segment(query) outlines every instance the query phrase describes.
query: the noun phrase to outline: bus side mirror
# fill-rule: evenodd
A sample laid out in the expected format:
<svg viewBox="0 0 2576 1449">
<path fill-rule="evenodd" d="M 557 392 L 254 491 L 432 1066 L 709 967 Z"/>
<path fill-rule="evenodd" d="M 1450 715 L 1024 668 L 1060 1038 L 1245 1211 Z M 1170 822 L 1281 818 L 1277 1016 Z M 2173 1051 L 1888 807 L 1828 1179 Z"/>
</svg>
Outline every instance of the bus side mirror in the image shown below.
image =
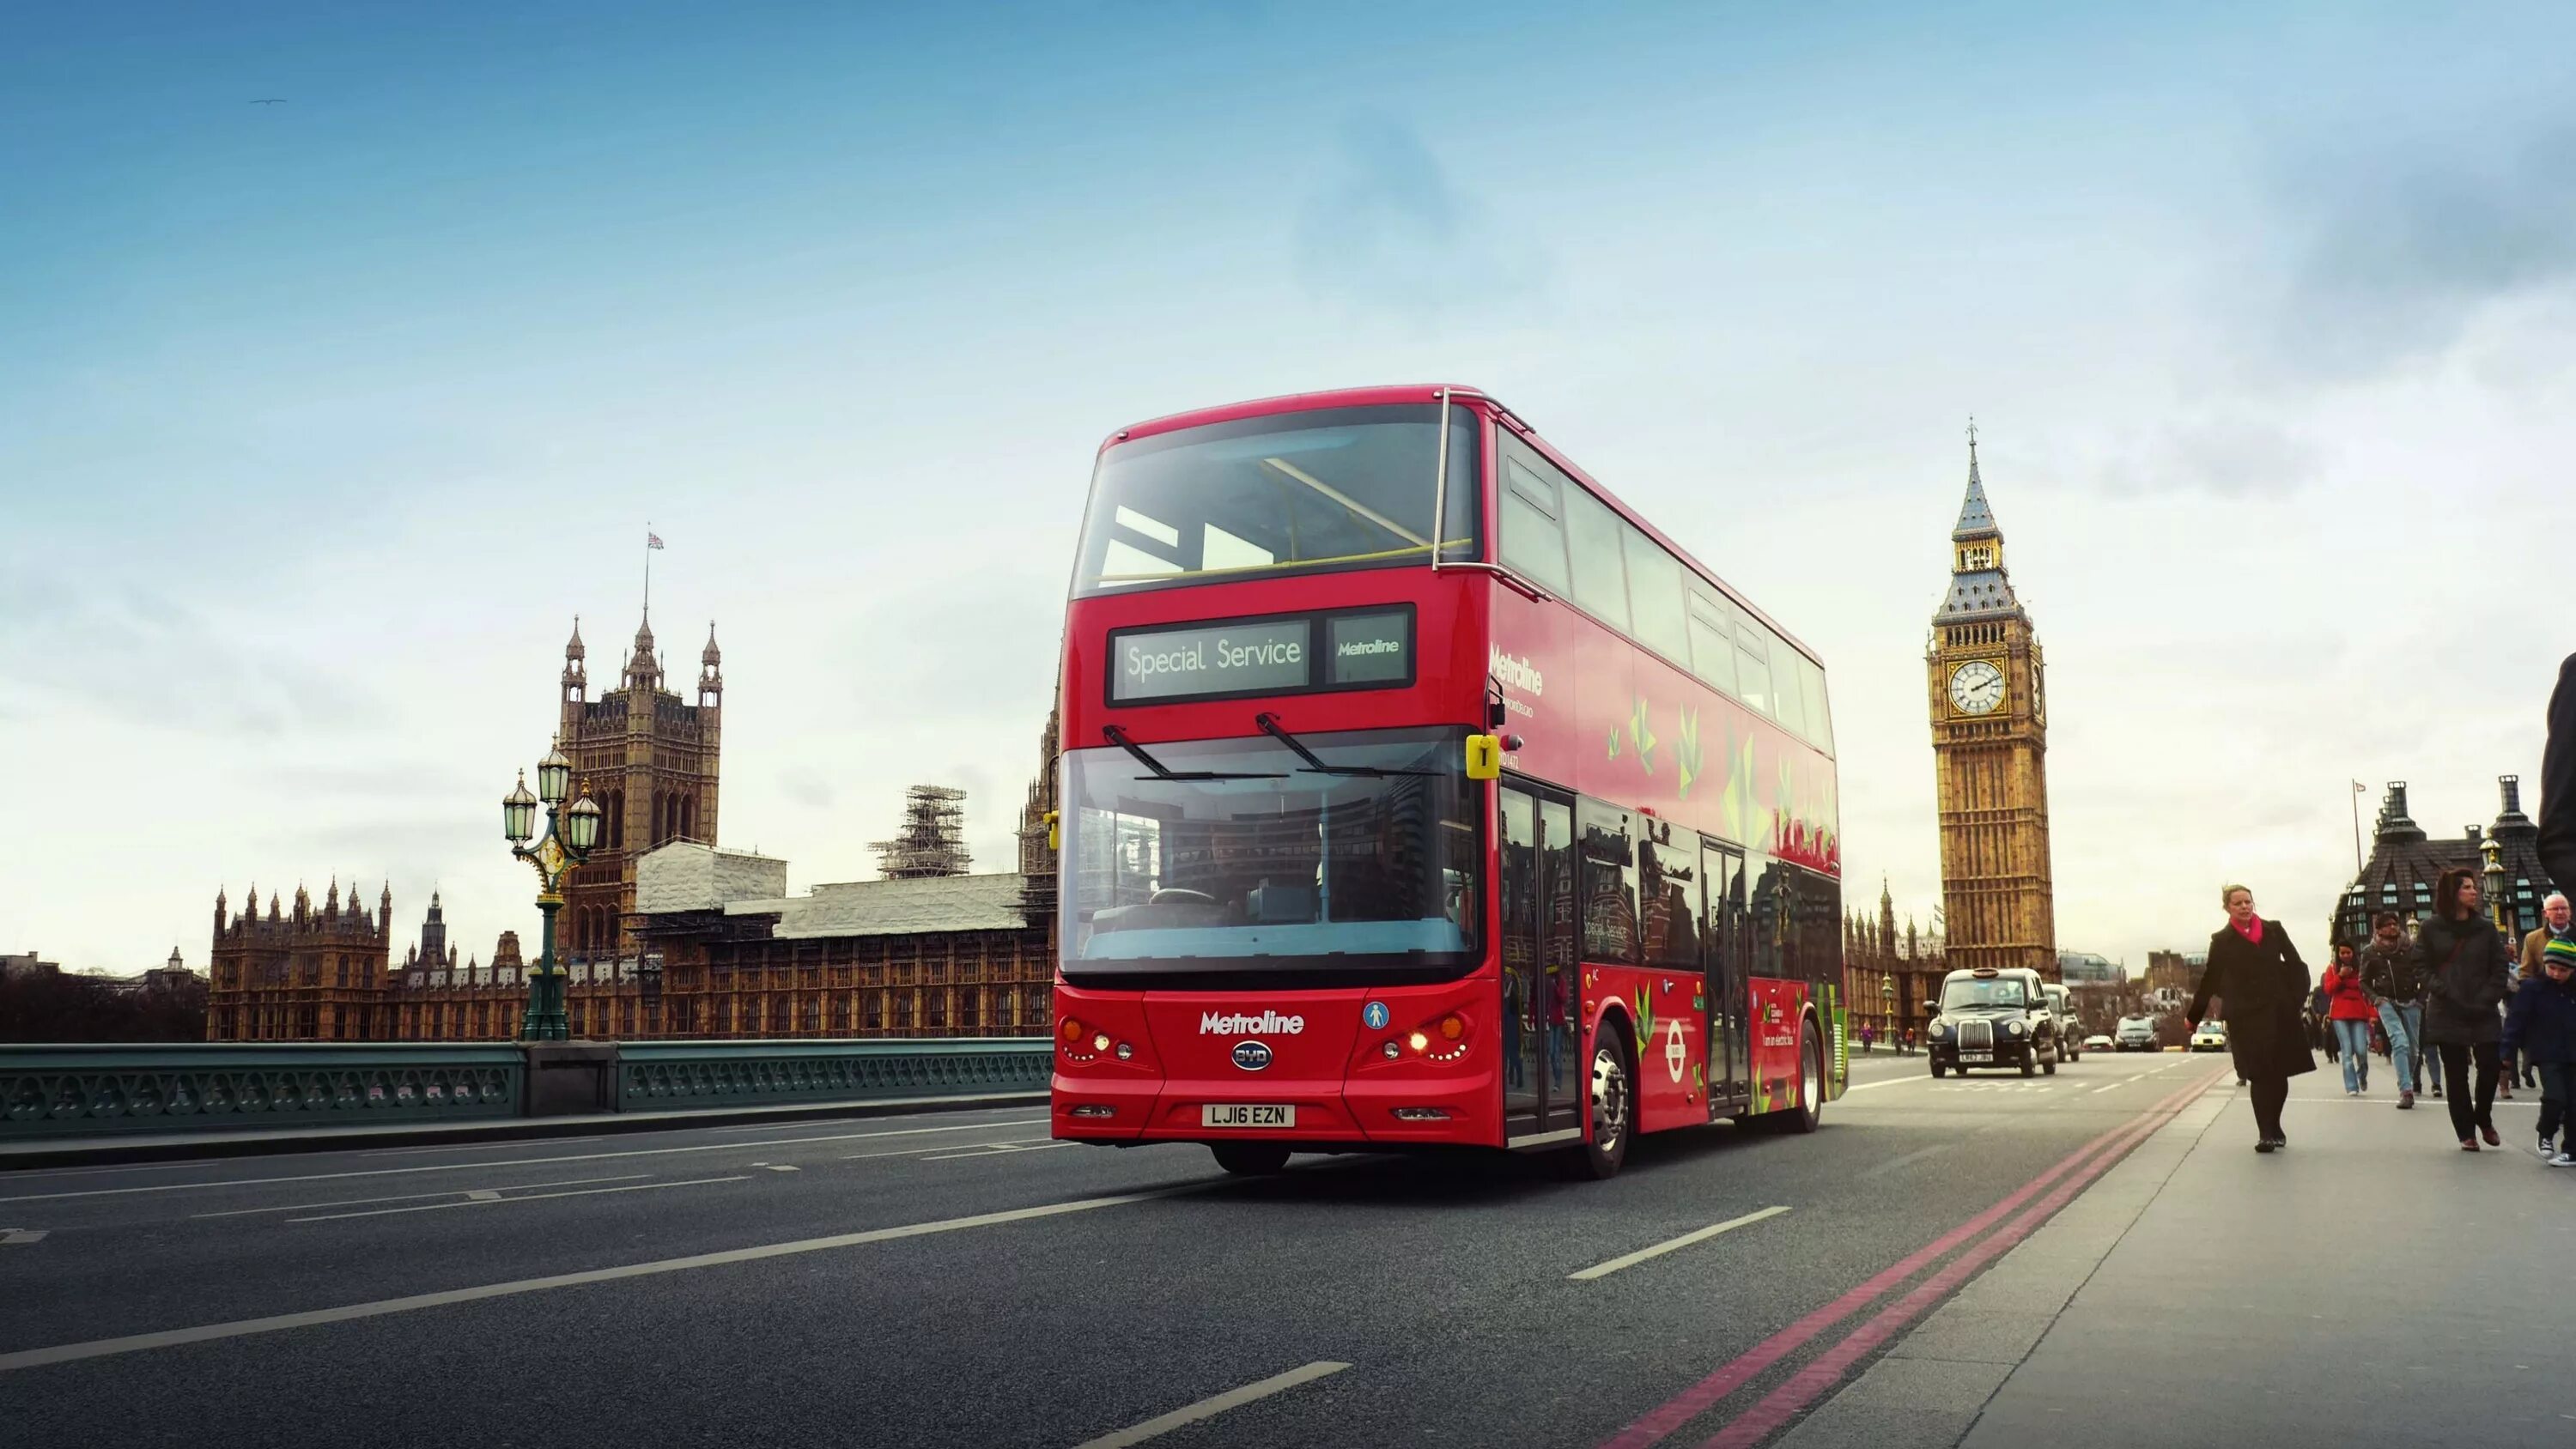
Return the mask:
<svg viewBox="0 0 2576 1449">
<path fill-rule="evenodd" d="M 1047 829 L 1047 843 L 1050 851 L 1059 851 L 1061 847 L 1060 840 L 1060 817 L 1058 811 L 1047 811 L 1043 816 Z"/>
<path fill-rule="evenodd" d="M 1468 779 L 1481 781 L 1498 779 L 1501 772 L 1503 744 L 1500 736 L 1493 734 L 1471 734 L 1465 740 L 1465 772 Z"/>
</svg>

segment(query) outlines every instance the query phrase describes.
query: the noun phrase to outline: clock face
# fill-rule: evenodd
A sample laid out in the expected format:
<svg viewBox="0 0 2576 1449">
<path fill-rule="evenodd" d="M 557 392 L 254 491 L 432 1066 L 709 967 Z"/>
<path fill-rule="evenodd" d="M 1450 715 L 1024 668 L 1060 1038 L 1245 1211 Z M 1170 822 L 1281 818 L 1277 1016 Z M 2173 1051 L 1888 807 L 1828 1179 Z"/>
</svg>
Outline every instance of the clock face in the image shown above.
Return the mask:
<svg viewBox="0 0 2576 1449">
<path fill-rule="evenodd" d="M 1990 713 L 2003 702 L 2005 683 L 2003 675 L 1991 662 L 1975 660 L 1959 666 L 1951 678 L 1949 692 L 1953 705 L 1963 713 L 1978 715 Z"/>
</svg>

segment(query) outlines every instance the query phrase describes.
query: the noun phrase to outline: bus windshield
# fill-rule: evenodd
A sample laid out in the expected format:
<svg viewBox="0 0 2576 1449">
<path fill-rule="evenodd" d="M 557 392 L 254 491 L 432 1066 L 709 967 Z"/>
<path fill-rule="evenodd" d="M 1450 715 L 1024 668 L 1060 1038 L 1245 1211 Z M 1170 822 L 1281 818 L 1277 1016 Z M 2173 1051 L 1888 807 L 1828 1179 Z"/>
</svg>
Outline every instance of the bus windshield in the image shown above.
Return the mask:
<svg viewBox="0 0 2576 1449">
<path fill-rule="evenodd" d="M 1326 768 L 1320 771 L 1268 737 L 1147 745 L 1144 758 L 1115 747 L 1067 752 L 1063 804 L 1063 968 L 1066 975 L 1244 971 L 1388 961 L 1432 965 L 1472 959 L 1482 915 L 1477 893 L 1478 834 L 1459 730 L 1395 730 L 1312 735 L 1299 739 Z"/>
<path fill-rule="evenodd" d="M 1078 597 L 1167 582 L 1263 577 L 1285 573 L 1429 563 L 1435 522 L 1434 478 L 1439 469 L 1438 404 L 1405 404 L 1294 412 L 1207 425 L 1116 444 L 1103 455 L 1095 475 L 1072 591 Z M 1476 414 L 1465 406 L 1451 406 L 1447 498 L 1437 525 L 1448 535 L 1444 558 L 1466 560 L 1479 556 Z"/>
</svg>

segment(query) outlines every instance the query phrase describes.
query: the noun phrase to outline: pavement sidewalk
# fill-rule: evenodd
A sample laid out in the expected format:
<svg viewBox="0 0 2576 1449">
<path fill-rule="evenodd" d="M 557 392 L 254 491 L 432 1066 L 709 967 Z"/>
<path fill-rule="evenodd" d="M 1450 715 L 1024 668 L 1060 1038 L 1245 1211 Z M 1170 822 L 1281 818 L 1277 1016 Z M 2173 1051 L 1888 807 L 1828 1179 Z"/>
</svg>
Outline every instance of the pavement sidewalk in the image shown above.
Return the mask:
<svg viewBox="0 0 2576 1449">
<path fill-rule="evenodd" d="M 2361 1100 L 2343 1096 L 2339 1075 L 2329 1068 L 2295 1080 L 2283 1123 L 2292 1148 L 2270 1156 L 2254 1153 L 2251 1109 L 2232 1083 L 2202 1097 L 1783 1437 L 1784 1449 L 1868 1444 L 1874 1449 L 2027 1449 L 2085 1443 L 2156 1449 L 2244 1443 L 2274 1449 L 2475 1443 L 2481 1449 L 2576 1444 L 2576 1169 L 2547 1169 L 2533 1153 L 2537 1093 L 2495 1107 L 2504 1148 L 2461 1153 L 2438 1099 L 2398 1113 L 2389 1083 Z"/>
<path fill-rule="evenodd" d="M 742 1126 L 784 1121 L 862 1118 L 1042 1105 L 1049 1099 L 1043 1091 L 842 1102 L 814 1102 L 450 1122 L 273 1127 L 232 1131 L 104 1134 L 84 1137 L 40 1138 L 0 1143 L 0 1174 L 9 1170 L 223 1158 L 293 1153 L 538 1139 L 705 1127 Z"/>
</svg>

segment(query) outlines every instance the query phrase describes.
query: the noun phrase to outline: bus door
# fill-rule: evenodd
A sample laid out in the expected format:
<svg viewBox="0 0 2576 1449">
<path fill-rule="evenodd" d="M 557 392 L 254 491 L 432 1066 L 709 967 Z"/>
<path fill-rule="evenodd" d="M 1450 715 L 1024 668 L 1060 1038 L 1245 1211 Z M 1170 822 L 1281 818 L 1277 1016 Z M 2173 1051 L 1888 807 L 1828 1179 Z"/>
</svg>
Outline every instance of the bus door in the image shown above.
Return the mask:
<svg viewBox="0 0 2576 1449">
<path fill-rule="evenodd" d="M 1576 1031 L 1580 1001 L 1573 824 L 1570 796 L 1510 781 L 1499 790 L 1504 1139 L 1509 1147 L 1579 1139 L 1585 1074 L 1578 1069 Z"/>
<path fill-rule="evenodd" d="M 1708 1104 L 1711 1120 L 1741 1111 L 1750 1105 L 1749 994 L 1747 976 L 1750 921 L 1744 855 L 1732 847 L 1703 843 L 1702 872 L 1705 883 L 1705 920 L 1702 934 L 1708 1002 L 1707 1021 Z"/>
</svg>

